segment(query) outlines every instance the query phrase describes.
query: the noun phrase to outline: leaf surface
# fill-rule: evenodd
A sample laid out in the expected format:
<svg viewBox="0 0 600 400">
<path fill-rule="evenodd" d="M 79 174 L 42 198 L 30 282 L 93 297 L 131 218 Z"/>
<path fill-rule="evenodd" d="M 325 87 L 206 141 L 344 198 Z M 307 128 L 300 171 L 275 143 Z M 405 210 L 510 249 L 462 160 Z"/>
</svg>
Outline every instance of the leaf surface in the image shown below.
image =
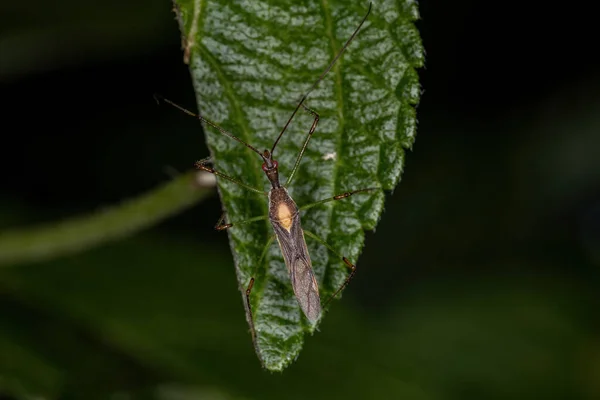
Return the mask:
<svg viewBox="0 0 600 400">
<path fill-rule="evenodd" d="M 201 114 L 260 150 L 269 149 L 302 96 L 318 78 L 358 25 L 368 8 L 368 2 L 342 1 L 257 1 L 249 2 L 176 0 L 176 10 L 182 33 L 184 61 L 188 62 Z M 424 56 L 419 35 L 413 23 L 418 17 L 417 3 L 410 1 L 385 1 L 375 3 L 366 23 L 340 60 L 304 103 L 320 114 L 320 122 L 289 189 L 290 194 L 300 207 L 351 190 L 374 187 L 392 190 L 398 184 L 403 167 L 404 151 L 413 145 L 416 128 L 415 110 L 421 91 L 415 69 L 422 65 Z M 256 352 L 264 366 L 271 370 L 282 370 L 299 355 L 305 333 L 312 333 L 319 324 L 312 324 L 304 317 L 294 296 L 286 267 L 276 242 L 267 250 L 266 257 L 259 263 L 261 254 L 273 232 L 268 220 L 232 227 L 228 232 L 242 298 L 252 275 L 256 279 L 251 298 L 254 319 Z M 364 242 L 364 231 L 374 229 L 384 208 L 384 191 L 375 191 L 311 208 L 302 213 L 302 226 L 327 241 L 335 250 L 356 264 Z M 262 171 L 260 156 L 209 127 L 205 132 L 215 169 L 267 192 L 270 186 Z M 323 304 L 341 286 L 349 272 L 342 260 L 322 245 L 306 237 Z M 228 220 L 234 223 L 267 213 L 267 198 L 220 178 L 219 191 Z M 279 161 L 281 181 L 285 183 L 312 123 L 311 114 L 299 112 L 275 150 L 274 157 Z"/>
</svg>

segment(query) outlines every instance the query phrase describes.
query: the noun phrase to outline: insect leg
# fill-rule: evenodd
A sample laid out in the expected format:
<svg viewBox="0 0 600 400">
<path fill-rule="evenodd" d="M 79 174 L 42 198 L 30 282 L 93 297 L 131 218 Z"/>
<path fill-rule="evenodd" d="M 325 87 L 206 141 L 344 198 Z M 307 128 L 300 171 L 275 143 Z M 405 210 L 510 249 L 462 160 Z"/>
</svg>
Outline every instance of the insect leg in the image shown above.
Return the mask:
<svg viewBox="0 0 600 400">
<path fill-rule="evenodd" d="M 354 276 L 357 269 L 356 265 L 352 264 L 347 258 L 339 253 L 330 245 L 324 240 L 310 231 L 304 230 L 305 235 L 317 241 L 323 245 L 340 258 L 341 258 L 344 263 L 351 271 L 349 275 L 344 282 L 327 301 L 323 305 L 324 309 L 329 303 L 334 298 L 347 286 Z"/>
<path fill-rule="evenodd" d="M 380 188 L 363 188 L 365 189 L 360 189 L 348 192 L 345 192 L 341 194 L 322 200 L 312 203 L 303 206 L 298 209 L 304 210 L 326 203 L 333 201 L 340 200 L 347 198 L 355 194 L 362 193 L 371 192 L 369 191 L 383 190 Z"/>
<path fill-rule="evenodd" d="M 250 218 L 246 220 L 239 221 L 237 222 L 225 223 L 225 217 L 226 213 L 224 211 L 220 218 L 217 222 L 214 228 L 219 231 L 228 229 L 234 226 L 236 226 L 250 223 L 258 221 L 265 220 L 268 218 L 268 215 L 259 216 Z"/>
<path fill-rule="evenodd" d="M 261 190 L 249 185 L 244 183 L 238 179 L 234 178 L 215 170 L 214 168 L 208 165 L 210 162 L 210 158 L 205 158 L 194 163 L 196 168 L 213 174 L 219 177 L 230 181 L 246 189 L 259 194 L 267 195 L 268 194 Z"/>
<path fill-rule="evenodd" d="M 296 172 L 303 157 L 305 151 L 312 136 L 316 129 L 317 125 L 319 121 L 319 117 L 318 113 L 302 104 L 301 103 L 302 108 L 313 116 L 314 120 L 308 134 L 300 151 L 294 166 L 284 186 L 284 187 L 288 187 L 292 180 Z"/>
<path fill-rule="evenodd" d="M 248 285 L 245 294 L 246 299 L 246 303 L 248 310 L 249 316 L 251 323 L 253 341 L 255 340 L 255 336 L 253 315 L 250 300 L 250 296 L 255 280 L 254 275 L 256 274 L 256 270 L 261 263 L 265 256 L 269 248 L 275 239 L 275 235 L 272 235 L 269 239 L 263 250 L 258 262 L 255 265 Z"/>
</svg>

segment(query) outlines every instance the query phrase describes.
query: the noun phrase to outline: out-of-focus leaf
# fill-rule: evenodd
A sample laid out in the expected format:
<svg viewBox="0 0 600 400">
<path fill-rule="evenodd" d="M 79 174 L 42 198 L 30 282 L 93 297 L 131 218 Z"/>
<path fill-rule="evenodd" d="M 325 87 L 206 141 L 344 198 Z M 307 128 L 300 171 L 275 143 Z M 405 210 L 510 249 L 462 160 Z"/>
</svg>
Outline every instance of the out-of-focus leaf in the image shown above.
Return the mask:
<svg viewBox="0 0 600 400">
<path fill-rule="evenodd" d="M 205 185 L 201 180 L 206 174 L 187 173 L 176 178 L 169 182 L 135 198 L 126 200 L 115 206 L 93 213 L 47 224 L 41 226 L 9 230 L 0 232 L 0 266 L 28 262 L 53 259 L 59 256 L 83 251 L 91 247 L 122 238 L 144 229 L 192 206 L 210 194 L 212 184 Z"/>
<path fill-rule="evenodd" d="M 500 276 L 510 265 L 488 267 L 499 274 L 492 279 L 466 278 L 434 284 L 415 283 L 400 300 L 390 304 L 387 315 L 374 309 L 370 315 L 356 311 L 345 301 L 325 323 L 329 327 L 311 341 L 300 360 L 288 374 L 270 374 L 256 367 L 256 360 L 237 310 L 240 302 L 233 285 L 218 285 L 232 277 L 224 247 L 207 246 L 180 237 L 137 238 L 90 251 L 85 254 L 33 267 L 1 270 L 3 316 L 0 336 L 0 371 L 3 379 L 34 393 L 56 398 L 94 398 L 107 398 L 107 391 L 136 393 L 166 384 L 187 385 L 221 392 L 230 398 L 291 399 L 371 398 L 462 399 L 468 392 L 474 398 L 531 398 L 538 394 L 545 398 L 578 398 L 576 394 L 594 390 L 594 338 L 573 314 L 587 315 L 595 310 L 587 287 L 567 277 L 546 277 Z"/>
<path fill-rule="evenodd" d="M 414 399 L 430 399 L 421 388 L 405 378 L 405 361 L 392 356 L 393 367 L 379 365 L 368 353 L 368 345 L 354 353 L 340 350 L 333 339 L 377 341 L 376 336 L 368 336 L 373 327 L 362 322 L 357 314 L 340 309 L 336 330 L 330 330 L 317 341 L 303 362 L 294 365 L 295 371 L 289 374 L 270 374 L 259 368 L 243 320 L 236 311 L 241 300 L 235 294 L 226 247 L 210 246 L 183 238 L 158 236 L 151 240 L 140 237 L 98 248 L 76 256 L 28 267 L 1 270 L 0 283 L 5 294 L 0 344 L 7 338 L 9 352 L 0 353 L 0 368 L 2 379 L 10 379 L 12 391 L 19 385 L 28 389 L 28 393 L 56 398 L 107 398 L 109 393 L 146 393 L 164 385 L 191 385 L 209 392 L 213 390 L 232 398 L 291 399 L 344 397 L 363 398 L 376 391 Z M 348 381 L 348 374 L 361 369 L 360 380 Z M 14 349 L 15 337 L 24 352 Z M 345 329 L 353 333 L 344 339 Z M 229 281 L 232 285 L 215 284 Z"/>
</svg>

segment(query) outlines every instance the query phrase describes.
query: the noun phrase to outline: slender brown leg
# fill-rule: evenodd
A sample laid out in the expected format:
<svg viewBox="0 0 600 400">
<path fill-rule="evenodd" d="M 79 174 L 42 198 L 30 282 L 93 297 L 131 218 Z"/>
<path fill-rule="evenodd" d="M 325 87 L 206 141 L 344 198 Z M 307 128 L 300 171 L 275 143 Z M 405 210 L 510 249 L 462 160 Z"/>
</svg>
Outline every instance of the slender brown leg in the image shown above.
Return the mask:
<svg viewBox="0 0 600 400">
<path fill-rule="evenodd" d="M 343 291 L 355 275 L 357 269 L 356 265 L 352 264 L 347 258 L 339 253 L 330 245 L 327 242 L 310 231 L 304 230 L 305 234 L 323 245 L 340 258 L 341 258 L 344 263 L 351 271 L 349 275 L 344 282 L 335 292 L 322 306 L 324 309 L 331 301 L 334 298 L 342 291 Z"/>
<path fill-rule="evenodd" d="M 254 278 L 252 277 L 248 286 L 246 290 L 245 295 L 247 311 L 247 321 L 250 327 L 250 330 L 252 342 L 255 347 L 257 346 L 256 337 L 256 332 L 254 323 L 254 319 L 251 305 L 250 300 L 250 296 L 254 283 Z"/>
<path fill-rule="evenodd" d="M 302 159 L 309 142 L 312 136 L 316 129 L 317 125 L 319 121 L 319 117 L 318 113 L 311 109 L 307 107 L 301 102 L 301 107 L 306 111 L 312 115 L 313 115 L 314 119 L 313 123 L 306 138 L 302 147 L 299 153 L 293 168 L 284 186 L 284 187 L 288 187 L 292 180 L 297 170 Z"/>
<path fill-rule="evenodd" d="M 259 194 L 268 195 L 264 191 L 256 188 L 250 185 L 244 183 L 238 179 L 234 178 L 215 170 L 214 168 L 208 165 L 211 161 L 210 158 L 206 158 L 195 162 L 194 166 L 198 169 L 211 173 L 217 176 L 230 181 L 237 184 L 246 189 Z"/>
<path fill-rule="evenodd" d="M 356 265 L 352 264 L 346 257 L 342 257 L 342 259 L 347 267 L 350 268 L 350 273 L 343 284 L 339 287 L 335 293 L 324 303 L 323 307 L 326 307 L 337 295 L 343 291 L 354 277 L 357 270 L 357 269 Z"/>
<path fill-rule="evenodd" d="M 343 194 L 336 195 L 332 197 L 312 203 L 303 206 L 298 209 L 305 210 L 313 207 L 319 205 L 333 201 L 340 200 L 347 198 L 355 194 L 362 193 L 371 192 L 369 191 L 383 190 L 380 188 L 363 188 L 365 189 L 360 189 L 342 193 Z"/>
<path fill-rule="evenodd" d="M 237 179 L 230 177 L 215 170 L 210 166 L 208 165 L 211 161 L 210 157 L 200 160 L 195 163 L 196 168 L 216 175 L 222 178 L 226 179 L 239 185 L 251 191 L 265 195 L 266 193 L 242 182 Z M 215 229 L 219 231 L 228 229 L 235 225 L 240 225 L 266 219 L 269 216 L 265 215 L 265 216 L 254 217 L 247 220 L 241 221 L 234 223 L 225 223 L 225 218 L 226 214 L 224 211 L 221 216 L 215 225 Z"/>
<path fill-rule="evenodd" d="M 254 285 L 255 280 L 254 276 L 256 273 L 256 269 L 262 262 L 269 248 L 273 242 L 276 236 L 272 235 L 269 239 L 262 252 L 258 262 L 255 264 L 253 272 L 248 285 L 245 292 L 246 303 L 248 311 L 250 322 L 252 334 L 253 342 L 255 339 L 254 321 L 253 316 L 252 309 L 250 301 L 250 297 L 252 289 Z"/>
<path fill-rule="evenodd" d="M 249 219 L 241 221 L 235 222 L 225 223 L 225 217 L 226 213 L 224 211 L 221 216 L 215 225 L 214 229 L 220 231 L 228 229 L 232 227 L 250 223 L 258 221 L 266 220 L 268 217 L 268 215 L 253 217 Z"/>
</svg>

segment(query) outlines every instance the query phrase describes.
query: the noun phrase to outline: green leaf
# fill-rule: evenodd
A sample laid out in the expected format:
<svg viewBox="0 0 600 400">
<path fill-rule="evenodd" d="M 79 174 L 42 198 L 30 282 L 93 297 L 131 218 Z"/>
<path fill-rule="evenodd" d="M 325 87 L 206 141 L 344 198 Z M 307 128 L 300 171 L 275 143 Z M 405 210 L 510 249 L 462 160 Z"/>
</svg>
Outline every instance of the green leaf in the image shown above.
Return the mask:
<svg viewBox="0 0 600 400">
<path fill-rule="evenodd" d="M 189 65 L 201 114 L 261 150 L 270 148 L 301 97 L 317 79 L 358 25 L 368 8 L 368 2 L 344 1 L 321 2 L 310 0 L 298 2 L 278 0 L 248 2 L 176 0 L 176 13 L 182 31 L 184 59 Z M 370 187 L 392 190 L 398 182 L 403 168 L 404 150 L 413 146 L 416 125 L 415 107 L 419 100 L 420 88 L 415 69 L 423 64 L 423 51 L 418 33 L 412 22 L 418 18 L 417 5 L 411 0 L 376 2 L 366 23 L 342 57 L 304 104 L 320 113 L 320 122 L 288 191 L 300 206 L 351 190 Z M 286 267 L 276 243 L 270 247 L 263 262 L 258 264 L 262 251 L 273 232 L 267 220 L 228 229 L 242 299 L 252 275 L 256 278 L 251 298 L 256 333 L 255 348 L 260 361 L 270 370 L 282 370 L 299 355 L 305 333 L 316 330 L 303 315 L 294 296 Z M 332 247 L 355 263 L 364 244 L 364 230 L 373 230 L 384 208 L 384 192 L 377 191 L 322 205 L 302 213 L 302 226 L 326 240 Z M 261 158 L 245 147 L 211 129 L 206 129 L 206 136 L 216 170 L 268 191 L 269 184 L 261 169 Z M 267 213 L 267 199 L 221 178 L 218 189 L 229 221 L 236 222 Z M 340 258 L 308 237 L 307 243 L 324 303 L 345 280 L 349 271 Z M 281 181 L 285 182 L 311 125 L 313 117 L 300 111 L 274 152 L 280 166 Z"/>
</svg>

